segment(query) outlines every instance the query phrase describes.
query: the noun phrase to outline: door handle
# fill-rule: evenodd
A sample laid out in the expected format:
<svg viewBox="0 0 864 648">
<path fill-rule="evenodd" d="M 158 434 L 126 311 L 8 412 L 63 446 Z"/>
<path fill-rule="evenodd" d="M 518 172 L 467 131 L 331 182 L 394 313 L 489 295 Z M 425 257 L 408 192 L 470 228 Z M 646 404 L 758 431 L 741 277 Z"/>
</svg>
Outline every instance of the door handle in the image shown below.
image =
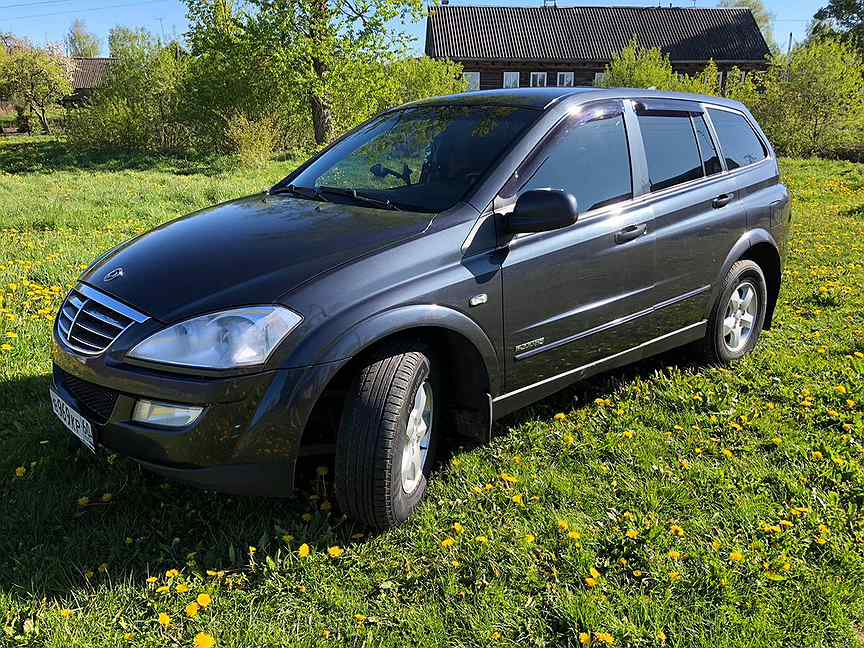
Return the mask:
<svg viewBox="0 0 864 648">
<path fill-rule="evenodd" d="M 715 210 L 726 206 L 732 201 L 733 197 L 733 193 L 726 193 L 720 195 L 713 199 L 712 206 Z"/>
<path fill-rule="evenodd" d="M 615 244 L 621 244 L 631 241 L 645 234 L 647 230 L 647 224 L 640 224 L 638 225 L 632 225 L 619 231 L 615 235 Z"/>
</svg>

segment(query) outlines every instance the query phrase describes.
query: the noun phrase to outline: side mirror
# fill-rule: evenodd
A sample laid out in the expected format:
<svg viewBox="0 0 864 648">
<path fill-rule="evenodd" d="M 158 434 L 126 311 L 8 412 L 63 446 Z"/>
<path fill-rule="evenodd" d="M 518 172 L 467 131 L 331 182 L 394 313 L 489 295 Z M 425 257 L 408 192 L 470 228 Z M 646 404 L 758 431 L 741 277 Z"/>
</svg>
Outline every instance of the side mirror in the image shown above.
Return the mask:
<svg viewBox="0 0 864 648">
<path fill-rule="evenodd" d="M 564 228 L 576 223 L 578 214 L 577 201 L 573 195 L 565 191 L 554 189 L 539 189 L 527 191 L 519 196 L 513 210 L 505 219 L 505 227 L 507 232 L 515 234 L 549 231 Z"/>
</svg>

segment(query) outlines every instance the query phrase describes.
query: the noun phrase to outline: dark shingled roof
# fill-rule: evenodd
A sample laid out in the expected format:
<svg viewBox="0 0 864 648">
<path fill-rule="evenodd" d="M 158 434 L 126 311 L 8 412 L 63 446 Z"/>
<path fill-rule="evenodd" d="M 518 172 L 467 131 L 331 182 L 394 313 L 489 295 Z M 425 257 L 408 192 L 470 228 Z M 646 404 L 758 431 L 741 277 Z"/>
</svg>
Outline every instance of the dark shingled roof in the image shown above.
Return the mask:
<svg viewBox="0 0 864 648">
<path fill-rule="evenodd" d="M 91 58 L 73 57 L 74 67 L 72 82 L 74 90 L 90 90 L 98 87 L 103 84 L 107 77 L 110 66 L 117 60 L 112 58 Z"/>
<path fill-rule="evenodd" d="M 762 62 L 770 52 L 750 9 L 663 7 L 518 7 L 443 5 L 428 10 L 425 53 L 431 57 L 474 62 L 607 62 L 636 36 L 642 46 L 660 48 L 673 62 L 714 60 L 719 61 Z"/>
</svg>

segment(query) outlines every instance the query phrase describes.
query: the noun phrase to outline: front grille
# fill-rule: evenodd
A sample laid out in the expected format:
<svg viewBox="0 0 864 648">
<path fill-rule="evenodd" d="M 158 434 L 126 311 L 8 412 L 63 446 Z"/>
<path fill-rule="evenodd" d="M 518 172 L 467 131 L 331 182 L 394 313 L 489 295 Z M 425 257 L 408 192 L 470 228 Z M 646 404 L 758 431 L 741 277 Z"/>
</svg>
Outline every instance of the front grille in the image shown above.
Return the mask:
<svg viewBox="0 0 864 648">
<path fill-rule="evenodd" d="M 57 320 L 58 335 L 72 348 L 87 355 L 99 355 L 124 331 L 133 323 L 143 321 L 148 318 L 111 298 L 83 284 L 71 290 L 60 310 Z"/>
<path fill-rule="evenodd" d="M 118 393 L 112 390 L 80 379 L 66 372 L 55 365 L 54 370 L 54 383 L 66 389 L 87 412 L 84 414 L 90 414 L 100 423 L 105 423 L 109 419 L 118 398 Z"/>
</svg>

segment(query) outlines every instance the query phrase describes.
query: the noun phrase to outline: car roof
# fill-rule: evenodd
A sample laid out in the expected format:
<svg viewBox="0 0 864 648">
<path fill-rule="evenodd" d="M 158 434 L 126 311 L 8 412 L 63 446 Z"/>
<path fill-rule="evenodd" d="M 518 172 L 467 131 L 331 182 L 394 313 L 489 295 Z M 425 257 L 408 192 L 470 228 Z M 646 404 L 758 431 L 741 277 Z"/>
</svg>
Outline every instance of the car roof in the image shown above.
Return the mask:
<svg viewBox="0 0 864 648">
<path fill-rule="evenodd" d="M 430 98 L 411 103 L 410 105 L 495 105 L 530 108 L 544 110 L 563 101 L 578 104 L 601 99 L 656 98 L 695 101 L 730 107 L 740 110 L 745 107 L 738 102 L 720 97 L 689 93 L 637 88 L 547 88 L 522 88 L 476 91 Z"/>
</svg>

